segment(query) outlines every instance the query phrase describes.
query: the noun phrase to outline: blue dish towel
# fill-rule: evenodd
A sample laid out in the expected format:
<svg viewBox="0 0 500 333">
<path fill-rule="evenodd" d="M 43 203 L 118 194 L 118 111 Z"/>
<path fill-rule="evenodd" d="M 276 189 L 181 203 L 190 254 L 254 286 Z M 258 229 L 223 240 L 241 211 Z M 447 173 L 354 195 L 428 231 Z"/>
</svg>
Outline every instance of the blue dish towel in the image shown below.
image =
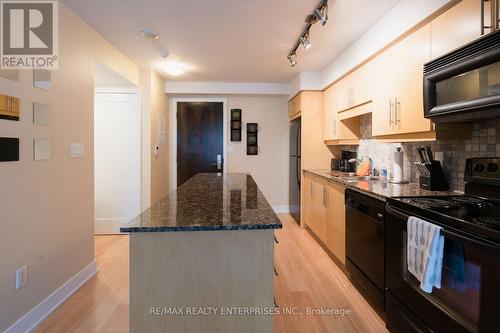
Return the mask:
<svg viewBox="0 0 500 333">
<path fill-rule="evenodd" d="M 441 288 L 441 278 L 443 258 L 444 238 L 441 234 L 442 227 L 436 225 L 412 216 L 407 220 L 407 261 L 408 271 L 418 279 L 421 283 L 420 288 L 427 293 L 431 293 L 434 287 Z"/>
</svg>

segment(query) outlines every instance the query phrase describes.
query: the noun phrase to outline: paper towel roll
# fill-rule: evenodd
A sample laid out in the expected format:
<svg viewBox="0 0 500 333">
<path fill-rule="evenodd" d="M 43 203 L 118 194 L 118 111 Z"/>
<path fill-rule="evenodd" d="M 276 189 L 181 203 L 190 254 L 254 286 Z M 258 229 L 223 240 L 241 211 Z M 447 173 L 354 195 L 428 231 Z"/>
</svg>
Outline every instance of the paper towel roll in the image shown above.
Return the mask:
<svg viewBox="0 0 500 333">
<path fill-rule="evenodd" d="M 393 181 L 397 182 L 401 182 L 403 179 L 403 170 L 404 156 L 404 152 L 398 146 L 398 151 L 394 152 L 394 164 L 393 177 Z"/>
</svg>

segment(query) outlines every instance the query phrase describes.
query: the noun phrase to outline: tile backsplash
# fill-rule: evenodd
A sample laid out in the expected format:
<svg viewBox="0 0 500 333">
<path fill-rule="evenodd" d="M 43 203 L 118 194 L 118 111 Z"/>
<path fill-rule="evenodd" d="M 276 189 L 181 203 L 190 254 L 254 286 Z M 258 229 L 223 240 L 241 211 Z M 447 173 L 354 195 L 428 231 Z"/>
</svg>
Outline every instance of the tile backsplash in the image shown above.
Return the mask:
<svg viewBox="0 0 500 333">
<path fill-rule="evenodd" d="M 451 139 L 449 134 L 459 130 L 463 131 L 463 127 L 458 127 L 453 124 L 447 124 L 437 125 L 436 129 L 438 140 L 427 142 L 385 143 L 373 141 L 371 133 L 371 113 L 361 117 L 361 133 L 362 139 L 359 146 L 338 146 L 333 151 L 334 155 L 342 150 L 356 150 L 359 156 L 369 156 L 373 161 L 375 169 L 381 170 L 385 166 L 391 175 L 394 159 L 393 154 L 398 146 L 402 147 L 405 153 L 404 178 L 413 182 L 418 182 L 419 175 L 413 163 L 419 160 L 416 148 L 420 146 L 430 146 L 434 154 L 434 158 L 441 161 L 450 186 L 450 190 L 463 192 L 464 188 L 464 170 L 466 158 L 479 157 L 493 157 L 500 156 L 500 120 L 480 121 L 470 125 L 470 129 L 460 135 L 461 139 Z"/>
</svg>

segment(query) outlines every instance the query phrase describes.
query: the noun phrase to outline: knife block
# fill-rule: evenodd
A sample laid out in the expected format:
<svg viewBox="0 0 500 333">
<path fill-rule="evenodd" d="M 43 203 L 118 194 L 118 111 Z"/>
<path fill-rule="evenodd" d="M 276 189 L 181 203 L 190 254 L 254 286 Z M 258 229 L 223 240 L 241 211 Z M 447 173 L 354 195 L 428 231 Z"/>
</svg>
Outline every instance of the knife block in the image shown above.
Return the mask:
<svg viewBox="0 0 500 333">
<path fill-rule="evenodd" d="M 433 191 L 446 191 L 449 187 L 440 162 L 438 161 L 431 161 L 433 162 L 423 164 L 424 170 L 419 169 L 420 175 L 420 179 L 419 181 L 421 190 L 422 189 Z"/>
</svg>

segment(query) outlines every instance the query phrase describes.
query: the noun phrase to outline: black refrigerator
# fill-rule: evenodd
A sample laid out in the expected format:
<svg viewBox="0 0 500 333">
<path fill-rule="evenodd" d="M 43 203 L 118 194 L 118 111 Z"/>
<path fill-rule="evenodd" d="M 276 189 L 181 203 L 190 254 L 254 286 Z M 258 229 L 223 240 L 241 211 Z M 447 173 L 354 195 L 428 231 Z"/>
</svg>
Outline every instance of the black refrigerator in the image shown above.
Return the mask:
<svg viewBox="0 0 500 333">
<path fill-rule="evenodd" d="M 298 224 L 300 221 L 300 205 L 301 159 L 301 123 L 300 118 L 293 120 L 290 124 L 290 148 L 289 155 L 289 201 L 290 213 Z"/>
</svg>

